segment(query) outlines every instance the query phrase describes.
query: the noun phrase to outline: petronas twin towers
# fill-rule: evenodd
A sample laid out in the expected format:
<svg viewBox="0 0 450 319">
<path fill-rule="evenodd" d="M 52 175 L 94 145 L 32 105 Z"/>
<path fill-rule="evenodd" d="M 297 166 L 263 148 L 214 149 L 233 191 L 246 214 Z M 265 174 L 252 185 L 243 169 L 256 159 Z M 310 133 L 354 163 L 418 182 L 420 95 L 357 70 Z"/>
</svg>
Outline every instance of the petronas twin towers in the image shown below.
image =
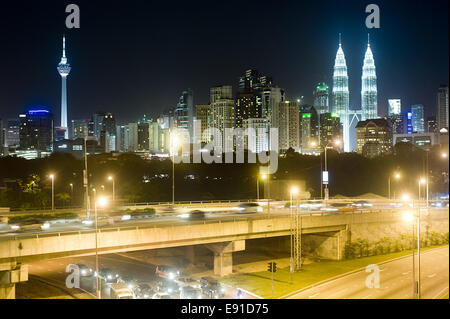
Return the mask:
<svg viewBox="0 0 450 319">
<path fill-rule="evenodd" d="M 348 75 L 346 62 L 344 52 L 342 48 L 341 39 L 339 34 L 339 47 L 336 56 L 333 77 L 333 93 L 332 102 L 333 112 L 338 113 L 340 117 L 343 127 L 344 149 L 346 152 L 350 152 L 350 117 L 351 113 L 356 114 L 361 114 L 361 120 L 372 119 L 378 117 L 377 106 L 377 85 L 376 70 L 373 55 L 370 46 L 370 40 L 365 54 L 362 71 L 361 107 L 361 111 L 351 111 L 349 107 L 349 94 Z"/>
</svg>

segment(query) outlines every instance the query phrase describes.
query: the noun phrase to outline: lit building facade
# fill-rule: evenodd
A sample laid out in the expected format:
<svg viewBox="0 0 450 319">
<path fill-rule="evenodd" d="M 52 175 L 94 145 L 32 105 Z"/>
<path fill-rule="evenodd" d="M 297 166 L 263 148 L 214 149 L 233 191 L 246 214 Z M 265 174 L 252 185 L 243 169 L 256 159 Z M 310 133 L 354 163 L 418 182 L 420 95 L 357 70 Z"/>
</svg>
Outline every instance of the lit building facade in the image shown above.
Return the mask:
<svg viewBox="0 0 450 319">
<path fill-rule="evenodd" d="M 294 149 L 295 151 L 299 151 L 300 147 L 300 132 L 299 109 L 299 103 L 296 101 L 284 101 L 278 103 L 274 110 L 272 126 L 278 129 L 278 146 L 280 150 L 287 150 L 290 148 Z"/>
<path fill-rule="evenodd" d="M 371 49 L 369 42 L 365 55 L 362 71 L 362 81 L 361 100 L 362 116 L 362 120 L 373 119 L 378 118 L 377 90 L 377 81 L 375 64 L 373 55 Z"/>
<path fill-rule="evenodd" d="M 368 120 L 358 122 L 356 127 L 357 137 L 357 153 L 370 158 L 371 158 L 392 153 L 392 133 L 389 126 L 387 119 L 370 119 Z"/>
<path fill-rule="evenodd" d="M 425 131 L 425 127 L 424 110 L 424 106 L 420 104 L 416 104 L 411 106 L 412 120 L 413 132 L 422 133 L 426 132 Z"/>
<path fill-rule="evenodd" d="M 314 106 L 318 113 L 318 114 L 322 114 L 330 112 L 329 103 L 329 88 L 327 84 L 323 82 L 317 85 L 316 88 L 313 93 L 314 97 Z"/>
<path fill-rule="evenodd" d="M 323 149 L 328 146 L 334 148 L 338 150 L 342 150 L 343 129 L 341 122 L 337 113 L 324 113 L 319 115 L 319 131 L 320 147 Z M 335 146 L 335 141 L 340 141 L 340 146 L 338 147 Z"/>
<path fill-rule="evenodd" d="M 19 114 L 20 126 L 19 134 L 20 146 L 20 150 L 28 150 L 46 152 L 53 152 L 53 116 L 50 111 L 43 109 L 37 109 L 35 110 L 30 110 L 24 114 Z"/>
<path fill-rule="evenodd" d="M 437 95 L 437 120 L 438 130 L 441 130 L 443 128 L 447 128 L 448 130 L 449 124 L 449 89 L 448 85 L 441 85 L 439 88 Z"/>
</svg>

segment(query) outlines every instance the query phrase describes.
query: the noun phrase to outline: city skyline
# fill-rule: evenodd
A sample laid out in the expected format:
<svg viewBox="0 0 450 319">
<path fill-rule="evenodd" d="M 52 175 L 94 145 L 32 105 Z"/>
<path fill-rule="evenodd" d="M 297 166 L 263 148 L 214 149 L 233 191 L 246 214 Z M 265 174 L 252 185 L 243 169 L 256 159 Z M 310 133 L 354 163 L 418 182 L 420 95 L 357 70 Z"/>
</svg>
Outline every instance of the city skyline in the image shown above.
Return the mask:
<svg viewBox="0 0 450 319">
<path fill-rule="evenodd" d="M 331 87 L 332 68 L 333 60 L 330 56 L 335 49 L 322 54 L 316 54 L 313 60 L 306 58 L 313 52 L 303 53 L 298 61 L 287 59 L 294 68 L 288 72 L 277 59 L 272 63 L 257 61 L 262 59 L 257 54 L 253 63 L 243 62 L 252 56 L 243 49 L 237 60 L 235 57 L 221 60 L 228 66 L 226 70 L 216 67 L 210 77 L 202 77 L 207 73 L 195 58 L 191 56 L 183 59 L 188 64 L 191 60 L 199 70 L 194 77 L 190 71 L 178 73 L 175 81 L 165 81 L 169 74 L 151 72 L 150 78 L 161 79 L 157 82 L 164 89 L 145 89 L 141 87 L 150 81 L 144 78 L 141 82 L 143 70 L 136 70 L 134 61 L 114 59 L 117 53 L 113 54 L 105 48 L 102 52 L 92 51 L 92 55 L 102 55 L 103 61 L 97 61 L 101 70 L 105 70 L 105 64 L 111 64 L 107 71 L 125 68 L 131 69 L 124 76 L 136 74 L 133 90 L 123 81 L 101 83 L 90 79 L 87 66 L 94 61 L 86 60 L 86 52 L 80 51 L 83 46 L 97 47 L 92 42 L 92 37 L 80 37 L 90 26 L 86 16 L 86 23 L 80 30 L 64 32 L 62 27 L 54 28 L 50 34 L 46 34 L 44 43 L 55 42 L 47 46 L 41 44 L 34 57 L 46 62 L 55 57 L 56 52 L 49 52 L 50 48 L 55 48 L 64 33 L 69 40 L 70 51 L 68 58 L 78 67 L 72 72 L 68 98 L 69 112 L 69 120 L 88 118 L 94 111 L 106 111 L 114 113 L 120 124 L 133 121 L 144 114 L 155 116 L 165 109 L 176 105 L 180 92 L 192 87 L 195 97 L 194 104 L 205 104 L 208 100 L 209 88 L 215 85 L 228 85 L 237 86 L 238 77 L 245 69 L 254 68 L 273 76 L 278 86 L 286 90 L 287 98 L 292 100 L 301 96 L 305 97 L 305 103 L 313 104 L 312 89 L 320 82 L 324 82 Z M 383 36 L 383 27 L 378 30 L 370 30 L 370 42 L 376 59 L 378 80 L 378 96 L 380 115 L 387 114 L 388 98 L 401 98 L 404 112 L 413 104 L 424 104 L 425 117 L 436 113 L 436 88 L 441 84 L 448 83 L 448 74 L 437 75 L 430 79 L 420 93 L 412 89 L 404 90 L 405 83 L 400 82 L 395 85 L 386 85 L 399 74 L 389 76 L 387 64 L 392 63 L 388 57 L 395 57 L 396 53 L 384 51 L 393 37 Z M 25 81 L 25 94 L 20 95 L 14 94 L 19 77 L 2 85 L 9 89 L 3 94 L 5 101 L 0 103 L 7 105 L 17 105 L 0 108 L 0 117 L 4 119 L 15 118 L 17 114 L 35 106 L 43 106 L 52 110 L 56 118 L 60 118 L 58 98 L 57 75 L 53 73 L 52 79 L 48 76 L 49 70 L 43 70 L 44 62 L 31 71 L 31 80 Z M 314 40 L 321 45 L 331 45 L 325 41 L 329 35 L 335 38 L 330 44 L 335 44 L 338 31 L 342 34 L 348 66 L 350 94 L 350 109 L 360 109 L 361 103 L 358 94 L 361 90 L 360 76 L 364 47 L 364 39 L 367 35 L 367 30 L 361 21 L 358 28 L 342 27 L 335 31 L 327 29 L 324 38 L 314 39 L 308 36 L 303 39 L 307 44 Z M 308 63 L 318 67 L 305 74 L 299 71 L 303 75 L 297 80 L 292 80 L 293 72 Z M 448 63 L 447 59 L 429 60 L 429 63 L 442 70 Z M 115 41 L 115 45 L 119 47 L 126 45 L 127 41 Z M 94 93 L 88 83 L 94 84 L 99 89 Z M 432 21 L 424 19 L 424 26 L 430 27 Z M 385 21 L 387 29 L 392 22 L 387 16 Z M 449 33 L 447 29 L 437 33 L 443 36 Z M 118 85 L 124 85 L 119 93 L 114 88 Z M 448 55 L 448 47 L 443 50 L 442 56 Z M 396 9 L 385 4 L 386 11 Z M 409 75 L 402 76 L 404 82 L 408 82 Z M 105 74 L 100 70 L 99 78 L 104 78 Z M 40 90 L 43 82 L 47 84 L 45 89 Z M 105 40 L 99 38 L 97 42 L 105 44 Z M 141 52 L 132 50 L 131 52 L 141 56 Z M 18 30 L 19 38 L 25 30 Z M 88 78 L 80 78 L 82 74 L 87 74 Z M 415 87 L 416 83 L 412 83 L 406 87 Z M 305 31 L 299 30 L 297 35 L 301 35 Z M 13 45 L 12 49 L 18 49 L 19 45 Z M 42 26 L 36 29 L 48 28 L 50 26 Z M 180 81 L 178 78 L 193 78 Z M 443 2 L 435 6 L 446 6 Z M 124 95 L 129 96 L 128 100 L 124 100 Z M 332 24 L 342 24 L 341 20 Z M 192 50 L 186 46 L 185 52 Z M 110 32 L 107 37 L 112 41 Z M 139 47 L 139 41 L 134 45 Z M 109 94 L 104 94 L 105 88 Z M 5 82 L 4 76 L 0 81 Z M 120 37 L 116 40 L 125 40 Z"/>
</svg>

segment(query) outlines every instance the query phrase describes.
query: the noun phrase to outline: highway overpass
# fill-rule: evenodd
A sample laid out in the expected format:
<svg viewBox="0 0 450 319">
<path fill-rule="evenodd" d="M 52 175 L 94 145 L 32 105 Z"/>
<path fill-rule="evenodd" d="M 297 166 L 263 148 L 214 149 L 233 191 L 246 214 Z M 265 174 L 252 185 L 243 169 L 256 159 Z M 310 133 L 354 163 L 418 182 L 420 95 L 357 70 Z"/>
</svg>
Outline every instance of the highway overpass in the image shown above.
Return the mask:
<svg viewBox="0 0 450 319">
<path fill-rule="evenodd" d="M 278 213 L 275 209 L 271 214 L 263 213 L 239 216 L 223 214 L 219 217 L 206 219 L 202 221 L 189 221 L 178 219 L 165 219 L 148 222 L 137 222 L 116 226 L 106 226 L 98 229 L 98 252 L 102 254 L 192 245 L 206 245 L 214 255 L 214 270 L 217 275 L 224 276 L 232 273 L 232 252 L 245 250 L 245 240 L 252 239 L 290 236 L 292 218 L 281 209 Z M 344 246 L 347 241 L 362 238 L 369 238 L 373 240 L 410 232 L 411 227 L 403 221 L 402 210 L 383 210 L 379 211 L 363 211 L 333 214 L 314 213 L 302 214 L 302 237 L 305 245 L 313 246 L 323 257 L 339 260 L 343 258 Z M 95 230 L 90 229 L 68 231 L 0 235 L 0 298 L 13 297 L 15 282 L 27 280 L 27 263 L 45 259 L 96 254 Z M 448 232 L 448 209 L 432 209 L 428 215 L 425 210 L 422 215 L 422 229 L 429 231 Z"/>
</svg>

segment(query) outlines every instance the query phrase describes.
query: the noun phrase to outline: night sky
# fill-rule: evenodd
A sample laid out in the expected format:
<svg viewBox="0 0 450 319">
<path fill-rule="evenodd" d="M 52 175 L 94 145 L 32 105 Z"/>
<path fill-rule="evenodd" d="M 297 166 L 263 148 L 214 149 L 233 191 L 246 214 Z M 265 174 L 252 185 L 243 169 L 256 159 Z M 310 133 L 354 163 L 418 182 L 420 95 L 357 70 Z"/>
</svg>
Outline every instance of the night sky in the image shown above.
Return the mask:
<svg viewBox="0 0 450 319">
<path fill-rule="evenodd" d="M 435 113 L 437 89 L 441 83 L 449 82 L 449 29 L 448 0 L 418 1 L 278 1 L 139 1 L 135 0 L 121 1 L 42 1 L 16 1 L 12 4 L 1 3 L 0 15 L 0 119 L 14 118 L 29 107 L 45 106 L 53 110 L 57 119 L 55 124 L 59 126 L 61 81 L 56 69 L 61 57 L 62 35 L 66 33 L 68 58 L 73 70 L 68 79 L 68 96 L 69 120 L 89 118 L 93 112 L 101 110 L 114 113 L 120 124 L 135 121 L 144 114 L 155 117 L 164 109 L 175 106 L 182 89 L 193 88 L 195 104 L 209 103 L 209 87 L 222 84 L 230 84 L 236 87 L 239 77 L 247 68 L 255 68 L 264 74 L 273 76 L 276 84 L 285 89 L 289 100 L 305 95 L 305 102 L 312 103 L 312 92 L 318 81 L 326 81 L 331 88 L 332 69 L 338 45 L 338 33 L 342 33 L 342 40 L 350 77 L 350 104 L 353 109 L 360 107 L 361 71 L 369 31 L 377 69 L 378 85 L 378 99 L 382 113 L 386 112 L 387 98 L 401 98 L 404 110 L 412 104 L 424 104 L 427 116 Z M 65 29 L 65 6 L 71 3 L 79 4 L 81 11 L 81 29 Z M 371 3 L 379 4 L 381 13 L 381 29 L 370 29 L 365 28 L 365 6 Z"/>
</svg>

